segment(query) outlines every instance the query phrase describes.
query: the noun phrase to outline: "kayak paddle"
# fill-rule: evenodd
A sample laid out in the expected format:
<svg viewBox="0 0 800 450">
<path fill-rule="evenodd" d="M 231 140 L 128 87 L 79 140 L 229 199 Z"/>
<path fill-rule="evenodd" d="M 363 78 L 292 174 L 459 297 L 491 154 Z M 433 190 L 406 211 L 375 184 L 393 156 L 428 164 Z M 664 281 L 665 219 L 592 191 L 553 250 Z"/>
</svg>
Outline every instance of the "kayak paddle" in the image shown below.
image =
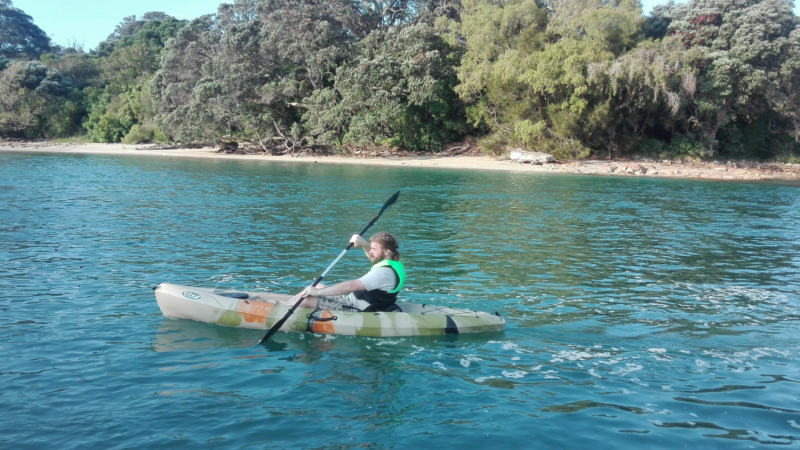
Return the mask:
<svg viewBox="0 0 800 450">
<path fill-rule="evenodd" d="M 296 302 L 287 312 L 286 314 L 271 327 L 258 343 L 260 344 L 266 341 L 278 330 L 300 305 L 305 298 L 306 297 L 301 297 Z M 382 207 L 376 216 L 373 217 L 366 226 L 358 235 L 362 235 L 374 224 L 387 208 L 393 204 L 397 199 L 400 192 L 398 191 L 389 198 Z M 311 285 L 311 287 L 315 287 L 328 273 L 333 267 L 345 254 L 349 249 L 353 247 L 353 243 L 351 241 L 339 254 L 333 262 L 315 279 Z"/>
</svg>

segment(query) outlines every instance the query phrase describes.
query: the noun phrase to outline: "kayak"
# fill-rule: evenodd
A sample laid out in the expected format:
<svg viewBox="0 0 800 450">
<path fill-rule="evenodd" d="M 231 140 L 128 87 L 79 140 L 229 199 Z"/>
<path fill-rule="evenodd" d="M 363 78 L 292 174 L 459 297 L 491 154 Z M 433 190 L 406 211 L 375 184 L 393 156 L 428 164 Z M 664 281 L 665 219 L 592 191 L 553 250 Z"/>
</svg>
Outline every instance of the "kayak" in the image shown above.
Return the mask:
<svg viewBox="0 0 800 450">
<path fill-rule="evenodd" d="M 493 332 L 502 331 L 505 321 L 499 314 L 423 304 L 398 302 L 399 311 L 385 312 L 355 312 L 298 307 L 279 330 L 286 331 L 378 337 L 436 335 Z M 289 295 L 263 292 L 252 292 L 194 287 L 161 282 L 155 289 L 155 296 L 162 314 L 169 318 L 186 319 L 234 327 L 266 330 L 270 328 L 288 312 L 290 307 L 277 302 L 293 297 Z"/>
</svg>

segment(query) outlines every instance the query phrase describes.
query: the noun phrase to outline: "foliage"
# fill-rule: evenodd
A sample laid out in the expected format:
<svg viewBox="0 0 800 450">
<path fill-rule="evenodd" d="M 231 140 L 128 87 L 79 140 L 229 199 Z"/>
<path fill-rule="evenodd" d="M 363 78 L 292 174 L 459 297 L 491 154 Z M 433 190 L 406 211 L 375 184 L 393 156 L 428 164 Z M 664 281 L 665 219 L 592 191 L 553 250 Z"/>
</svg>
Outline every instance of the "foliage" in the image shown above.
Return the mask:
<svg viewBox="0 0 800 450">
<path fill-rule="evenodd" d="M 186 23 L 159 12 L 148 12 L 140 20 L 133 16 L 127 17 L 117 27 L 114 33 L 98 47 L 99 58 L 96 64 L 99 72 L 98 77 L 103 88 L 102 93 L 94 90 L 86 93 L 89 101 L 87 118 L 83 125 L 91 138 L 101 142 L 119 142 L 136 125 L 142 125 L 133 135 L 142 138 L 142 130 L 156 130 L 153 122 L 154 112 L 151 104 L 149 84 L 160 66 L 160 59 L 167 41 Z"/>
<path fill-rule="evenodd" d="M 20 57 L 37 58 L 42 54 L 50 50 L 50 40 L 40 28 L 33 23 L 32 18 L 21 10 L 14 7 L 10 0 L 0 0 L 0 56 L 10 59 Z"/>
<path fill-rule="evenodd" d="M 735 3 L 725 0 L 696 0 L 676 7 L 671 13 L 670 38 L 679 42 L 688 50 L 696 50 L 700 55 L 692 61 L 697 73 L 697 94 L 687 103 L 683 123 L 686 133 L 694 136 L 706 146 L 708 156 L 715 156 L 735 142 L 721 139 L 726 136 L 737 136 L 735 132 L 725 129 L 756 123 L 761 116 L 770 114 L 771 108 L 776 108 L 777 113 L 790 121 L 795 117 L 798 93 L 790 88 L 792 78 L 797 79 L 797 21 L 791 11 L 791 4 L 782 0 L 743 0 Z"/>
<path fill-rule="evenodd" d="M 642 27 L 642 32 L 645 38 L 649 39 L 658 40 L 662 39 L 667 35 L 671 21 L 669 14 L 669 7 L 659 6 L 655 6 L 649 16 L 645 17 Z"/>
<path fill-rule="evenodd" d="M 514 0 L 500 4 L 486 0 L 465 0 L 460 33 L 466 38 L 466 52 L 458 71 L 460 82 L 456 89 L 462 99 L 469 103 L 469 117 L 475 126 L 485 125 L 496 136 L 491 140 L 493 149 L 511 146 L 533 148 L 553 153 L 559 159 L 585 158 L 593 148 L 602 148 L 608 137 L 606 127 L 613 109 L 607 100 L 591 89 L 588 70 L 591 65 L 609 61 L 631 48 L 638 38 L 640 27 L 640 10 L 636 2 L 589 2 L 566 0 L 557 3 L 552 14 L 532 0 Z"/>
<path fill-rule="evenodd" d="M 125 17 L 116 27 L 114 31 L 102 42 L 98 46 L 96 53 L 102 57 L 110 56 L 118 47 L 126 47 L 140 45 L 153 49 L 157 52 L 164 48 L 166 42 L 176 34 L 178 29 L 185 25 L 186 21 L 176 19 L 161 12 L 147 12 L 140 18 L 133 16 Z"/>
<path fill-rule="evenodd" d="M 157 142 L 166 142 L 166 139 L 156 126 L 149 124 L 136 124 L 131 127 L 129 132 L 122 138 L 121 142 L 127 144 L 137 144 Z"/>
<path fill-rule="evenodd" d="M 779 163 L 790 164 L 800 164 L 800 150 L 796 150 L 791 152 L 783 151 L 779 151 L 775 156 L 774 160 Z"/>
<path fill-rule="evenodd" d="M 789 134 L 775 134 L 772 130 L 776 123 L 780 123 L 781 119 L 773 112 L 755 117 L 753 121 L 745 123 L 737 123 L 719 130 L 719 141 L 725 143 L 724 151 L 727 158 L 736 159 L 744 159 L 767 160 L 779 154 L 787 155 L 794 153 L 800 154 L 800 146 Z"/>
<path fill-rule="evenodd" d="M 786 125 L 784 129 L 779 131 L 787 134 L 793 137 L 796 143 L 800 143 L 800 26 L 796 25 L 790 33 L 782 50 L 781 58 L 784 62 L 777 71 L 776 82 L 770 91 L 768 101 L 770 105 L 785 121 Z M 795 23 L 797 23 L 797 17 L 794 17 Z"/>
<path fill-rule="evenodd" d="M 24 77 L 22 65 L 15 63 L 5 68 L 0 74 L 0 136 L 23 136 L 28 128 L 32 128 L 37 124 L 36 115 L 37 103 L 29 93 L 29 89 L 23 88 L 22 81 Z"/>
<path fill-rule="evenodd" d="M 102 85 L 101 74 L 101 69 L 99 60 L 91 55 L 77 51 L 62 51 L 61 52 L 44 54 L 40 58 L 40 62 L 60 73 L 63 77 L 68 78 L 73 86 L 77 89 L 81 90 L 90 86 L 100 87 Z"/>
<path fill-rule="evenodd" d="M 461 106 L 452 89 L 456 81 L 452 67 L 445 62 L 453 51 L 442 40 L 431 25 L 420 23 L 413 25 L 376 30 L 359 43 L 356 56 L 337 70 L 333 87 L 315 91 L 308 100 L 308 110 L 304 116 L 305 126 L 317 144 L 330 145 L 351 143 L 367 145 L 384 141 L 394 146 L 416 150 L 438 150 L 444 143 L 460 138 L 465 130 Z"/>
<path fill-rule="evenodd" d="M 80 101 L 70 81 L 57 71 L 35 61 L 13 61 L 0 74 L 0 136 L 35 138 L 68 135 L 76 130 L 80 118 Z"/>
<path fill-rule="evenodd" d="M 386 30 L 393 28 L 421 22 L 432 22 L 435 18 L 440 16 L 457 17 L 459 8 L 459 0 L 339 0 L 338 4 L 332 3 L 332 8 L 347 12 L 337 17 L 338 21 L 342 19 L 346 26 L 359 40 L 369 35 L 372 31 L 381 29 Z"/>
<path fill-rule="evenodd" d="M 640 43 L 637 47 L 615 59 L 594 64 L 589 69 L 591 86 L 602 94 L 613 107 L 613 119 L 606 122 L 607 146 L 608 155 L 637 153 L 643 144 L 647 153 L 654 148 L 673 148 L 683 156 L 703 157 L 705 152 L 688 149 L 681 139 L 672 146 L 669 141 L 684 132 L 680 122 L 685 113 L 686 104 L 692 100 L 696 94 L 697 72 L 692 62 L 699 56 L 697 52 L 688 52 L 671 41 L 646 41 Z M 667 141 L 660 145 L 654 145 L 654 140 Z"/>
<path fill-rule="evenodd" d="M 113 34 L 98 47 L 98 55 L 103 56 L 102 63 L 104 80 L 108 85 L 123 87 L 135 85 L 151 78 L 159 68 L 160 58 L 168 40 L 176 35 L 179 29 L 184 26 L 186 22 L 158 12 L 148 12 L 139 20 L 134 16 L 126 17 Z"/>
<path fill-rule="evenodd" d="M 384 145 L 414 150 L 436 150 L 470 132 L 487 153 L 502 155 L 514 147 L 547 151 L 561 159 L 634 156 L 797 160 L 800 156 L 800 27 L 788 0 L 694 0 L 657 6 L 648 17 L 642 17 L 638 0 L 303 0 L 238 0 L 189 23 L 156 11 L 124 18 L 97 50 L 86 54 L 81 48 L 51 47 L 45 33 L 8 0 L 0 0 L 0 135 L 31 138 L 71 136 L 83 129 L 90 140 L 109 142 L 210 142 L 238 140 L 278 153 L 311 146 Z"/>
<path fill-rule="evenodd" d="M 300 120 L 304 107 L 303 102 L 313 91 L 330 85 L 336 66 L 346 55 L 354 38 L 339 19 L 343 12 L 339 9 L 335 14 L 324 2 L 310 1 L 299 4 L 286 0 L 268 2 L 240 1 L 232 5 L 222 5 L 216 17 L 208 16 L 195 20 L 182 30 L 169 46 L 160 70 L 153 83 L 153 91 L 158 111 L 157 120 L 173 139 L 184 142 L 202 141 L 207 142 L 233 138 L 255 142 L 264 150 L 275 148 L 293 149 L 304 143 L 300 128 Z"/>
<path fill-rule="evenodd" d="M 100 142 L 120 142 L 123 136 L 129 133 L 133 126 L 143 121 L 141 103 L 142 90 L 135 87 L 117 95 L 113 95 L 106 91 L 91 91 L 88 95 L 91 100 L 89 115 L 84 125 L 90 137 L 94 140 Z"/>
</svg>

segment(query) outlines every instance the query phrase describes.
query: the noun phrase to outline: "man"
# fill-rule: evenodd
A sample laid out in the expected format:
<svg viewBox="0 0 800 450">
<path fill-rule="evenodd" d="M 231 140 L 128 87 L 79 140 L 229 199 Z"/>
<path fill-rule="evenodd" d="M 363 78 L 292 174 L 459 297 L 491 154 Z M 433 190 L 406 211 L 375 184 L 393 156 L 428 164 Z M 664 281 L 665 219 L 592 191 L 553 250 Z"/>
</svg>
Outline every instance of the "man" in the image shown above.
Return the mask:
<svg viewBox="0 0 800 450">
<path fill-rule="evenodd" d="M 373 265 L 368 273 L 357 279 L 353 279 L 329 286 L 319 284 L 315 287 L 309 286 L 290 300 L 288 304 L 293 304 L 301 297 L 306 296 L 301 306 L 305 307 L 351 311 L 389 311 L 397 309 L 395 304 L 398 292 L 402 289 L 405 279 L 405 271 L 400 259 L 397 242 L 391 234 L 384 232 L 377 232 L 368 241 L 358 234 L 354 234 L 350 240 L 354 247 L 361 248 L 367 257 Z"/>
</svg>

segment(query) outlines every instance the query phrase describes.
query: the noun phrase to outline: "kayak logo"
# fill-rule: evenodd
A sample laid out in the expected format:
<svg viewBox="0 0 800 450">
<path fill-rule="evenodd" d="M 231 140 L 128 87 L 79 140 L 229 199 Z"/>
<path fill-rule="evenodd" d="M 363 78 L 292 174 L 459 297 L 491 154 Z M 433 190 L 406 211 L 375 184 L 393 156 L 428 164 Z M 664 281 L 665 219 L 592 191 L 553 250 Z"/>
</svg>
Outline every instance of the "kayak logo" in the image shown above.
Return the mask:
<svg viewBox="0 0 800 450">
<path fill-rule="evenodd" d="M 197 300 L 201 298 L 201 295 L 197 293 L 189 291 L 182 291 L 182 296 L 188 299 L 193 300 Z"/>
</svg>

